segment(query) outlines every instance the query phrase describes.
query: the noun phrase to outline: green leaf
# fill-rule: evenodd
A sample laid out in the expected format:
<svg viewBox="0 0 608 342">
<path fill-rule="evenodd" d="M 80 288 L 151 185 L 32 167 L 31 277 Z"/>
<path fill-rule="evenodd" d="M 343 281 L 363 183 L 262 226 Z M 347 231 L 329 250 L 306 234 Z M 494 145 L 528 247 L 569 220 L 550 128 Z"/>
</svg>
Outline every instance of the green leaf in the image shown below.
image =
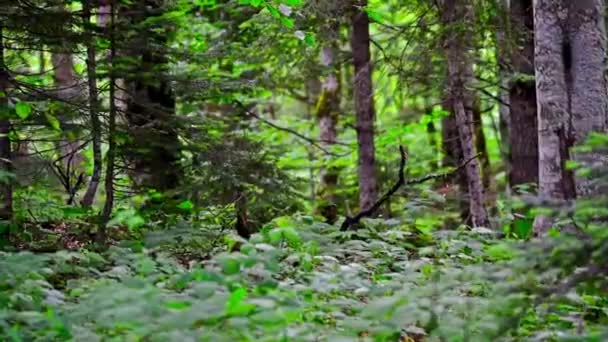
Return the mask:
<svg viewBox="0 0 608 342">
<path fill-rule="evenodd" d="M 61 131 L 61 125 L 58 119 L 55 117 L 51 115 L 47 114 L 45 114 L 47 121 L 53 129 L 58 130 L 56 131 Z"/>
<path fill-rule="evenodd" d="M 380 13 L 376 11 L 369 9 L 366 10 L 366 11 L 370 19 L 377 22 L 382 22 L 383 20 L 383 19 Z"/>
<path fill-rule="evenodd" d="M 286 0 L 285 3 L 286 4 L 290 6 L 298 6 L 303 5 L 303 1 L 301 0 Z"/>
<path fill-rule="evenodd" d="M 191 305 L 192 304 L 188 302 L 176 301 L 168 301 L 170 302 L 165 302 L 165 307 L 166 307 L 173 310 L 184 310 L 190 307 Z"/>
<path fill-rule="evenodd" d="M 280 20 L 283 25 L 288 28 L 293 28 L 294 26 L 294 20 L 290 18 L 285 17 L 281 17 Z"/>
<path fill-rule="evenodd" d="M 222 270 L 224 274 L 229 275 L 233 275 L 239 273 L 241 266 L 240 262 L 235 259 L 231 258 L 223 261 L 222 266 Z"/>
<path fill-rule="evenodd" d="M 192 210 L 194 208 L 194 204 L 191 201 L 187 200 L 178 204 L 178 208 L 188 211 Z"/>
<path fill-rule="evenodd" d="M 316 44 L 316 39 L 314 34 L 312 33 L 307 33 L 304 40 L 306 44 L 312 47 L 314 47 Z"/>
<path fill-rule="evenodd" d="M 28 118 L 32 112 L 32 108 L 28 103 L 22 102 L 18 102 L 15 106 L 15 111 L 18 117 L 24 120 Z"/>
<path fill-rule="evenodd" d="M 248 295 L 246 290 L 243 288 L 239 288 L 232 292 L 229 297 L 225 307 L 225 314 L 234 316 L 241 315 L 245 315 L 249 313 L 255 309 L 255 305 L 246 303 L 244 302 Z"/>
</svg>

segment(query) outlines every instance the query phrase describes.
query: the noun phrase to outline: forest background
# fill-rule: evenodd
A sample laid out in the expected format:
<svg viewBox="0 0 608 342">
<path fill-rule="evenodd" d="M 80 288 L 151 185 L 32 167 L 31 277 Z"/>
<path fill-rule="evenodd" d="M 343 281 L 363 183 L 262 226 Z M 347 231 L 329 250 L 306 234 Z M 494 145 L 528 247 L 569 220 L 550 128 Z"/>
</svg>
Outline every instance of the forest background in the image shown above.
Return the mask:
<svg viewBox="0 0 608 342">
<path fill-rule="evenodd" d="M 608 337 L 606 162 L 608 112 L 605 5 L 604 0 L 432 0 L 283 0 L 1 0 L 0 5 L 0 333 L 1 340 L 263 341 L 429 341 L 556 340 L 601 341 Z"/>
</svg>

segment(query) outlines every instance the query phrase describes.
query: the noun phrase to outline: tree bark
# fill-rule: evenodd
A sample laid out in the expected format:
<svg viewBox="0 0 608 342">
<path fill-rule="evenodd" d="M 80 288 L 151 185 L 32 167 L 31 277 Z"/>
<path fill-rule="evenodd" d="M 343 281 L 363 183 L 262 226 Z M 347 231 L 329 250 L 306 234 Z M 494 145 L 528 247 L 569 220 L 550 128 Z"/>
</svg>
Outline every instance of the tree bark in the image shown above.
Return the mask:
<svg viewBox="0 0 608 342">
<path fill-rule="evenodd" d="M 116 56 L 115 39 L 115 7 L 114 0 L 106 0 L 104 4 L 104 20 L 99 23 L 109 31 L 110 52 L 109 57 L 110 70 L 109 79 L 109 109 L 107 138 L 108 142 L 108 150 L 106 156 L 107 161 L 106 166 L 104 184 L 104 188 L 106 196 L 103 208 L 100 217 L 99 228 L 96 237 L 96 241 L 99 245 L 104 246 L 106 241 L 106 227 L 111 217 L 114 204 L 114 179 L 116 151 L 116 142 L 115 138 L 116 130 L 117 104 L 116 89 L 115 60 Z"/>
<path fill-rule="evenodd" d="M 353 55 L 354 71 L 354 89 L 358 150 L 359 203 L 360 210 L 367 210 L 376 202 L 378 195 L 376 172 L 374 136 L 374 126 L 375 112 L 373 98 L 372 73 L 370 46 L 369 19 L 364 9 L 367 4 L 367 0 L 356 0 L 354 4 L 354 11 L 351 22 L 352 24 L 351 47 Z"/>
<path fill-rule="evenodd" d="M 473 106 L 471 110 L 473 117 L 474 141 L 476 150 L 479 155 L 480 166 L 482 177 L 482 184 L 486 193 L 492 190 L 492 177 L 493 177 L 486 140 L 481 111 L 481 105 L 478 97 L 473 94 Z M 473 76 L 470 80 L 474 80 Z"/>
<path fill-rule="evenodd" d="M 83 0 L 83 24 L 87 42 L 87 58 L 86 62 L 89 94 L 88 93 L 89 111 L 89 118 L 91 126 L 91 130 L 93 149 L 93 173 L 86 191 L 81 202 L 82 206 L 89 209 L 93 204 L 101 178 L 102 166 L 101 137 L 101 124 L 98 113 L 99 104 L 98 97 L 96 66 L 96 55 L 95 42 L 90 28 L 91 6 L 90 0 Z"/>
<path fill-rule="evenodd" d="M 509 50 L 510 42 L 508 38 L 510 30 L 510 21 L 509 17 L 511 0 L 499 0 L 498 6 L 496 40 L 497 48 L 496 48 L 498 68 L 498 74 L 500 82 L 499 95 L 500 100 L 499 107 L 499 119 L 500 151 L 504 167 L 509 175 L 511 168 L 511 163 L 510 130 L 510 115 L 511 108 L 509 92 L 510 77 L 511 77 L 509 68 L 510 62 L 510 55 Z"/>
<path fill-rule="evenodd" d="M 338 52 L 339 32 L 340 27 L 338 23 L 332 23 L 330 29 L 331 34 L 328 40 L 332 42 L 322 49 L 321 54 L 321 65 L 329 70 L 324 79 L 322 85 L 322 90 L 317 102 L 315 110 L 317 119 L 319 124 L 321 145 L 328 150 L 331 150 L 332 146 L 336 144 L 337 138 L 337 125 L 340 107 L 340 66 L 336 61 Z M 332 224 L 337 220 L 337 199 L 335 194 L 338 181 L 339 172 L 336 168 L 331 166 L 324 166 L 321 172 L 321 183 L 318 190 L 317 203 L 317 211 L 321 213 L 325 218 L 327 223 Z M 327 156 L 329 164 L 332 162 L 331 156 Z"/>
<path fill-rule="evenodd" d="M 570 91 L 571 138 L 574 145 L 583 144 L 590 132 L 605 132 L 607 127 L 608 100 L 606 76 L 606 55 L 605 0 L 579 0 L 567 2 L 569 6 L 568 29 L 568 39 L 571 48 Z M 608 165 L 606 160 L 607 156 L 596 153 L 586 153 L 573 151 L 571 158 L 583 167 L 595 168 Z M 577 196 L 587 196 L 596 194 L 598 190 L 593 179 L 576 174 L 576 190 Z"/>
<path fill-rule="evenodd" d="M 511 133 L 509 140 L 511 148 L 510 159 L 510 167 L 508 176 L 511 189 L 515 189 L 518 185 L 529 184 L 537 185 L 538 181 L 538 138 L 536 92 L 534 81 L 534 38 L 533 34 L 534 24 L 532 0 L 518 0 L 510 2 L 510 19 L 511 35 L 509 42 L 512 47 L 510 51 L 510 61 L 512 66 L 513 74 L 509 83 L 510 121 Z"/>
<path fill-rule="evenodd" d="M 12 181 L 9 177 L 12 172 L 12 162 L 11 143 L 9 135 L 11 128 L 8 91 L 10 76 L 4 60 L 4 45 L 2 31 L 2 26 L 0 26 L 0 170 L 4 173 L 3 178 L 0 182 L 0 195 L 1 197 L 0 220 L 4 221 L 8 221 L 12 220 L 13 214 L 13 196 Z M 8 236 L 8 226 L 4 225 L 0 231 L 1 234 Z"/>
<path fill-rule="evenodd" d="M 566 162 L 570 157 L 572 145 L 583 143 L 589 132 L 602 132 L 606 131 L 607 110 L 606 81 L 605 77 L 606 55 L 604 5 L 602 0 L 562 1 L 537 0 L 534 4 L 535 34 L 535 63 L 539 133 L 539 193 L 542 198 L 554 200 L 569 200 L 579 196 L 587 196 L 594 193 L 591 180 L 580 177 L 575 180 L 572 173 L 566 169 Z M 600 156 L 589 153 L 577 153 L 571 158 L 585 166 L 595 163 L 605 163 L 605 156 Z M 534 224 L 535 234 L 544 235 L 553 223 L 548 217 L 538 216 Z"/>
<path fill-rule="evenodd" d="M 445 89 L 444 93 L 444 97 L 442 105 L 450 114 L 442 119 L 442 148 L 444 156 L 442 163 L 444 167 L 447 166 L 457 167 L 460 161 L 464 159 L 458 133 L 458 129 L 455 118 L 454 110 L 449 89 Z M 470 207 L 469 192 L 466 171 L 464 168 L 457 171 L 456 181 L 460 195 L 459 200 L 460 215 L 462 222 L 469 225 L 472 224 L 470 212 Z"/>
<path fill-rule="evenodd" d="M 470 86 L 471 77 L 467 75 L 467 67 L 472 63 L 467 42 L 471 35 L 466 29 L 466 23 L 472 22 L 474 18 L 472 5 L 465 0 L 446 0 L 444 10 L 444 22 L 447 26 L 446 49 L 449 77 L 449 88 L 457 126 L 460 143 L 465 160 L 472 159 L 476 156 L 473 126 L 474 116 L 473 112 L 474 98 Z M 478 160 L 472 160 L 466 167 L 466 172 L 472 225 L 476 227 L 489 227 L 489 222 L 484 203 L 484 192 Z"/>
</svg>

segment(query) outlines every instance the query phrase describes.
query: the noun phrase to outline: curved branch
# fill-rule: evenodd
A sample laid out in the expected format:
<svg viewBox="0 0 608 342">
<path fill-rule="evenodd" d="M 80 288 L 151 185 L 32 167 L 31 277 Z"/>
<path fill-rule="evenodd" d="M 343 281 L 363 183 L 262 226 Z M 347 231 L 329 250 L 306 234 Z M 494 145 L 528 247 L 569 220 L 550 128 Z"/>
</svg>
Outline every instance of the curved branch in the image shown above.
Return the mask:
<svg viewBox="0 0 608 342">
<path fill-rule="evenodd" d="M 409 185 L 420 184 L 430 180 L 448 178 L 463 168 L 473 160 L 481 155 L 477 154 L 471 158 L 465 161 L 457 167 L 450 171 L 438 174 L 432 174 L 419 178 L 410 180 L 406 182 L 404 170 L 407 159 L 407 155 L 401 145 L 400 148 L 401 160 L 400 162 L 399 177 L 397 181 L 388 192 L 383 195 L 377 202 L 368 209 L 362 211 L 353 217 L 347 216 L 340 228 L 341 231 L 345 231 L 356 224 L 359 223 L 362 218 L 367 217 L 371 217 L 381 206 L 385 202 L 404 185 Z"/>
</svg>

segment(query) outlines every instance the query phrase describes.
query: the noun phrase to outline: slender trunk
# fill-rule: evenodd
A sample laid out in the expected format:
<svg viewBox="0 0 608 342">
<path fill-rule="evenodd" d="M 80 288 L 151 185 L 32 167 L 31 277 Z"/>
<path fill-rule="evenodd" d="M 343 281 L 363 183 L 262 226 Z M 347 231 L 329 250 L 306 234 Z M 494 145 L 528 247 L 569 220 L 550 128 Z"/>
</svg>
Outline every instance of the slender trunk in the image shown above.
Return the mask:
<svg viewBox="0 0 608 342">
<path fill-rule="evenodd" d="M 568 34 L 567 39 L 570 43 L 571 53 L 570 78 L 571 82 L 570 93 L 571 138 L 573 143 L 577 145 L 584 143 L 590 132 L 605 132 L 607 127 L 608 100 L 606 76 L 606 57 L 607 59 L 605 16 L 605 0 L 579 0 L 577 1 L 569 1 Z M 591 153 L 579 152 L 575 150 L 572 154 L 572 159 L 584 167 L 595 169 L 607 166 L 606 156 L 598 153 Z M 576 195 L 582 197 L 597 194 L 598 190 L 593 179 L 576 174 Z"/>
<path fill-rule="evenodd" d="M 306 81 L 305 87 L 306 95 L 306 120 L 312 120 L 314 113 L 313 115 L 314 106 L 313 102 L 317 99 L 320 93 L 321 89 L 321 82 L 317 77 L 313 77 Z M 315 173 L 315 168 L 314 163 L 316 158 L 314 148 L 309 147 L 307 153 L 308 151 L 309 165 L 309 178 L 310 200 L 313 206 L 316 206 L 316 202 L 317 192 L 316 188 L 317 186 L 317 181 Z"/>
<path fill-rule="evenodd" d="M 37 71 L 41 74 L 44 74 L 46 71 L 46 58 L 44 50 L 43 52 L 43 47 L 41 47 L 41 51 L 39 51 L 39 71 Z"/>
<path fill-rule="evenodd" d="M 457 167 L 464 158 L 462 152 L 457 126 L 455 118 L 454 109 L 449 91 L 446 89 L 443 95 L 444 97 L 442 107 L 451 113 L 442 119 L 442 147 L 444 158 L 442 162 L 443 166 Z M 460 216 L 463 223 L 468 224 L 472 224 L 470 212 L 470 202 L 467 178 L 465 169 L 462 169 L 457 172 L 457 184 L 460 195 L 458 200 L 459 202 Z"/>
<path fill-rule="evenodd" d="M 12 180 L 6 177 L 12 172 L 11 151 L 11 143 L 9 135 L 11 127 L 9 107 L 8 89 L 9 87 L 9 75 L 8 70 L 5 64 L 2 26 L 0 26 L 0 169 L 4 174 L 4 179 L 0 180 L 0 192 L 2 209 L 0 207 L 0 220 L 4 221 L 8 221 L 12 220 L 13 215 Z M 0 234 L 8 235 L 9 231 L 6 225 L 0 232 Z"/>
<path fill-rule="evenodd" d="M 93 172 L 87 189 L 84 195 L 81 203 L 83 207 L 88 208 L 93 204 L 101 176 L 102 168 L 101 141 L 101 124 L 97 110 L 99 106 L 97 85 L 96 64 L 96 57 L 95 42 L 90 27 L 91 5 L 90 0 L 83 0 L 83 22 L 87 43 L 87 61 L 86 59 L 89 94 L 89 111 L 93 149 Z"/>
<path fill-rule="evenodd" d="M 511 106 L 509 92 L 509 80 L 511 76 L 509 73 L 509 46 L 511 46 L 508 36 L 510 29 L 509 21 L 508 17 L 511 0 L 499 0 L 497 19 L 497 28 L 496 37 L 498 70 L 498 74 L 500 82 L 500 87 L 498 91 L 500 100 L 499 107 L 499 123 L 497 128 L 494 123 L 494 128 L 500 136 L 500 142 L 499 146 L 503 163 L 508 174 L 511 169 L 510 127 L 510 120 Z"/>
<path fill-rule="evenodd" d="M 476 150 L 479 155 L 480 166 L 482 175 L 482 182 L 483 188 L 486 192 L 486 193 L 492 190 L 492 173 L 488 150 L 487 147 L 486 140 L 481 111 L 481 107 L 478 96 L 472 100 L 474 101 L 472 110 L 473 118 L 474 142 Z"/>
<path fill-rule="evenodd" d="M 114 62 L 116 57 L 115 40 L 115 19 L 114 4 L 113 0 L 108 0 L 105 9 L 105 13 L 107 13 L 108 20 L 103 23 L 104 27 L 108 27 L 109 32 L 110 50 L 109 62 L 110 66 L 109 83 L 109 103 L 108 130 L 107 134 L 108 148 L 106 156 L 107 162 L 104 183 L 104 188 L 106 196 L 103 209 L 100 218 L 100 223 L 98 233 L 96 237 L 97 243 L 103 246 L 106 240 L 106 226 L 110 219 L 112 213 L 114 202 L 114 179 L 115 165 L 116 143 L 115 139 L 116 129 L 117 100 L 116 95 L 116 79 L 114 67 Z"/>
<path fill-rule="evenodd" d="M 449 75 L 450 93 L 464 160 L 474 159 L 465 167 L 469 194 L 471 219 L 473 226 L 490 226 L 486 210 L 484 206 L 484 192 L 478 160 L 472 158 L 476 156 L 473 126 L 474 117 L 473 110 L 474 99 L 469 83 L 471 79 L 467 74 L 467 68 L 471 63 L 470 53 L 467 38 L 465 23 L 472 22 L 473 16 L 472 5 L 464 0 L 448 0 L 444 9 L 444 23 L 449 25 L 448 30 L 446 44 Z M 459 27 L 452 27 L 455 23 Z"/>
<path fill-rule="evenodd" d="M 438 159 L 437 161 L 438 153 L 438 145 L 436 136 L 437 132 L 437 128 L 436 128 L 432 118 L 433 110 L 432 106 L 426 105 L 424 109 L 425 115 L 428 116 L 429 120 L 426 125 L 426 132 L 428 137 L 428 141 L 432 152 L 433 158 L 429 166 L 433 169 L 437 169 L 438 165 Z"/>
<path fill-rule="evenodd" d="M 518 185 L 529 184 L 536 185 L 538 181 L 538 141 L 537 136 L 538 132 L 537 117 L 536 92 L 534 81 L 534 38 L 533 34 L 534 24 L 532 0 L 511 1 L 509 18 L 510 18 L 511 33 L 509 42 L 514 45 L 510 50 L 510 60 L 513 71 L 513 76 L 509 86 L 509 101 L 511 105 L 511 112 L 510 123 L 511 129 L 510 144 L 511 148 L 510 159 L 511 166 L 508 176 L 511 189 L 515 189 Z"/>
<path fill-rule="evenodd" d="M 375 113 L 373 100 L 372 71 L 370 48 L 369 17 L 364 9 L 367 5 L 367 0 L 357 0 L 352 18 L 352 26 L 351 47 L 353 55 L 354 71 L 354 84 L 355 108 L 357 121 L 358 163 L 359 193 L 359 205 L 361 210 L 368 210 L 377 201 L 377 186 L 374 139 L 374 125 Z"/>
<path fill-rule="evenodd" d="M 248 215 L 247 202 L 248 204 L 246 193 L 241 189 L 237 189 L 235 194 L 236 198 L 234 200 L 236 219 L 236 231 L 242 238 L 249 239 L 251 235 L 251 230 Z"/>
<path fill-rule="evenodd" d="M 337 59 L 339 35 L 339 24 L 332 24 L 331 31 L 333 35 L 329 39 L 334 41 L 330 45 L 323 48 L 321 54 L 321 64 L 330 70 L 323 80 L 322 89 L 315 109 L 320 131 L 320 136 L 321 144 L 329 150 L 336 144 L 337 138 L 337 124 L 340 106 L 340 67 L 336 60 Z M 321 172 L 321 183 L 318 190 L 318 201 L 317 209 L 325 218 L 327 223 L 333 224 L 337 218 L 337 199 L 335 193 L 338 181 L 338 171 L 335 167 L 331 166 L 324 166 Z M 332 163 L 331 156 L 328 156 L 328 163 Z"/>
</svg>

